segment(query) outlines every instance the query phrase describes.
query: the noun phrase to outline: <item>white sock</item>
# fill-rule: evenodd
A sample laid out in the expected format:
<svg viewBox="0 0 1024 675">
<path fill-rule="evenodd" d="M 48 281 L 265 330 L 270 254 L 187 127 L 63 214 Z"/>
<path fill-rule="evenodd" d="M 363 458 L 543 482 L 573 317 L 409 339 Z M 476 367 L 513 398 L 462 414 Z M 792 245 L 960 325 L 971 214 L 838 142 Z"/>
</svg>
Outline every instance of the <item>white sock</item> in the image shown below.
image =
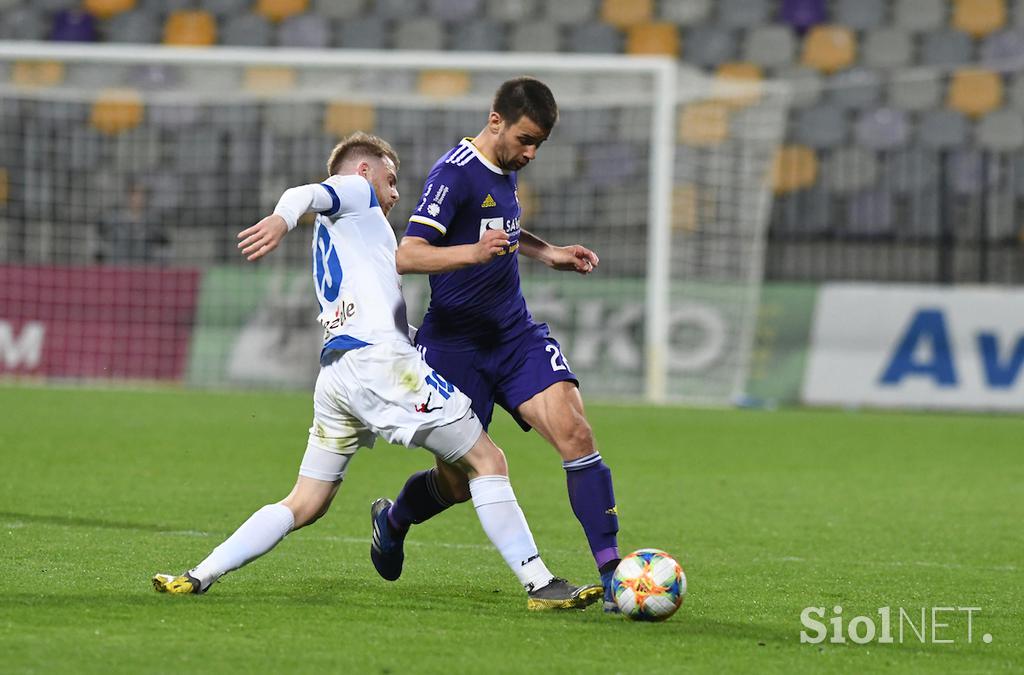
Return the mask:
<svg viewBox="0 0 1024 675">
<path fill-rule="evenodd" d="M 203 591 L 225 574 L 241 567 L 256 558 L 268 552 L 282 540 L 291 530 L 294 524 L 294 515 L 289 508 L 281 504 L 269 504 L 258 510 L 235 531 L 232 535 L 213 550 L 207 558 L 188 573 L 199 580 Z"/>
<path fill-rule="evenodd" d="M 469 486 L 473 503 L 484 531 L 522 584 L 528 588 L 538 588 L 547 584 L 553 576 L 540 557 L 531 532 L 517 501 L 507 476 L 488 475 L 469 480 Z"/>
</svg>

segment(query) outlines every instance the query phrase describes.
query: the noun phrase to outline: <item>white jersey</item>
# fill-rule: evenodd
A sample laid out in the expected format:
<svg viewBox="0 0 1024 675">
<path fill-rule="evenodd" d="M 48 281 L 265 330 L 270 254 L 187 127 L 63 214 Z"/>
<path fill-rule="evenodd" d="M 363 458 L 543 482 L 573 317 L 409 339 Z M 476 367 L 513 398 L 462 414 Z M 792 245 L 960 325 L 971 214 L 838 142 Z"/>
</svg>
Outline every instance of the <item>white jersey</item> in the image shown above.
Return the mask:
<svg viewBox="0 0 1024 675">
<path fill-rule="evenodd" d="M 321 310 L 318 319 L 325 329 L 324 352 L 343 351 L 385 342 L 400 341 L 409 342 L 406 309 L 395 261 L 397 241 L 391 226 L 380 207 L 374 190 L 364 177 L 354 175 L 332 176 L 322 183 L 303 186 L 286 191 L 275 210 L 293 227 L 299 215 L 308 211 L 317 211 L 312 242 L 312 271 L 314 287 Z"/>
</svg>

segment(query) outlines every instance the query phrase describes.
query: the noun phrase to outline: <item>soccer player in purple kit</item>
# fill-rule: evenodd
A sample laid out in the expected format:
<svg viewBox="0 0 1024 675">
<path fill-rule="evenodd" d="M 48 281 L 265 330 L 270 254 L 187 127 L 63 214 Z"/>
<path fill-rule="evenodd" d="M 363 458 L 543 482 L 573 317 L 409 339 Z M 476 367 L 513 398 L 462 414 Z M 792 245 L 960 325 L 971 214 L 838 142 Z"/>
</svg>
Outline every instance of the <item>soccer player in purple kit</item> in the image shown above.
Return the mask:
<svg viewBox="0 0 1024 675">
<path fill-rule="evenodd" d="M 516 173 L 532 161 L 558 119 L 557 105 L 549 87 L 532 77 L 517 77 L 502 84 L 496 92 L 486 125 L 475 138 L 466 138 L 439 159 L 428 176 L 423 194 L 411 218 L 397 253 L 398 272 L 430 274 L 431 301 L 415 341 L 430 366 L 471 398 L 474 410 L 486 429 L 496 402 L 508 411 L 526 432 L 533 427 L 557 450 L 563 460 L 570 503 L 586 535 L 605 589 L 605 612 L 618 611 L 611 594 L 611 578 L 620 558 L 617 541 L 618 520 L 611 473 L 598 452 L 578 388 L 579 383 L 547 325 L 534 322 L 521 291 L 517 252 L 540 261 L 554 269 L 589 274 L 599 263 L 598 255 L 581 245 L 553 246 L 521 228 Z M 374 536 L 370 557 L 381 576 L 392 581 L 400 576 L 404 559 L 404 540 L 409 528 L 470 497 L 464 476 L 439 461 L 437 467 L 411 475 L 394 502 L 379 498 L 371 508 Z"/>
</svg>

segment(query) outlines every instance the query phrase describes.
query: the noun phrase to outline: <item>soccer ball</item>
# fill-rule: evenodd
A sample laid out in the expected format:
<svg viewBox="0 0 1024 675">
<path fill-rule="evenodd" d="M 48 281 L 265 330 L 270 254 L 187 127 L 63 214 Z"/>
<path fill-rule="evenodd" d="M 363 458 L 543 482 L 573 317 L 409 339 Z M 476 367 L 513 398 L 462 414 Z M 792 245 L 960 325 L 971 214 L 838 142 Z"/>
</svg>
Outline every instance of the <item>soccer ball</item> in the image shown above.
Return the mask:
<svg viewBox="0 0 1024 675">
<path fill-rule="evenodd" d="M 657 549 L 648 548 L 635 551 L 622 559 L 614 572 L 612 586 L 615 600 L 623 615 L 635 620 L 650 621 L 662 621 L 673 615 L 681 605 L 687 590 L 686 576 L 678 562 L 665 552 Z"/>
</svg>

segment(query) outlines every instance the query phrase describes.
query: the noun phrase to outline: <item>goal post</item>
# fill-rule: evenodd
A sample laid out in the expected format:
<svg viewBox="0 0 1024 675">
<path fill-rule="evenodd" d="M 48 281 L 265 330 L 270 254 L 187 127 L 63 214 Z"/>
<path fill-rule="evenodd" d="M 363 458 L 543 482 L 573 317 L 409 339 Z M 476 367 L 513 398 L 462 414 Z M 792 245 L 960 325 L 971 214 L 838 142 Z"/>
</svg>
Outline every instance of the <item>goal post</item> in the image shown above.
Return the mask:
<svg viewBox="0 0 1024 675">
<path fill-rule="evenodd" d="M 528 73 L 549 83 L 559 103 L 561 119 L 537 157 L 518 177 L 524 228 L 555 244 L 583 243 L 601 255 L 598 272 L 586 278 L 550 271 L 534 261 L 520 259 L 525 294 L 536 319 L 548 322 L 590 398 L 725 403 L 743 391 L 757 309 L 771 156 L 781 139 L 786 102 L 767 83 L 729 88 L 666 59 L 555 54 L 321 51 L 0 42 L 0 337 L 0 378 L 109 382 L 168 380 L 198 387 L 306 387 L 315 377 L 319 331 L 309 279 L 310 233 L 306 227 L 289 235 L 280 250 L 258 265 L 245 264 L 235 249 L 235 233 L 269 212 L 285 187 L 323 180 L 325 159 L 336 140 L 358 129 L 389 139 L 401 156 L 400 201 L 389 217 L 400 236 L 433 161 L 462 137 L 475 135 L 484 124 L 494 89 L 507 78 Z M 409 276 L 403 280 L 413 324 L 422 316 L 429 295 L 425 277 Z"/>
</svg>

